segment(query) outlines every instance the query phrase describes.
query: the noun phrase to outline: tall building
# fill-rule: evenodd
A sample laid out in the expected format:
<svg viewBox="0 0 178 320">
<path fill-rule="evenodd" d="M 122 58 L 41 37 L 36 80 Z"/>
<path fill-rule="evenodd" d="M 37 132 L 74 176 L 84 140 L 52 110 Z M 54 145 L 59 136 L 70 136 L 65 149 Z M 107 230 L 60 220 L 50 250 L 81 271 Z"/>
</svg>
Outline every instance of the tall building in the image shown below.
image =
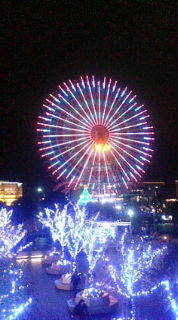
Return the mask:
<svg viewBox="0 0 178 320">
<path fill-rule="evenodd" d="M 11 206 L 13 203 L 15 201 L 22 197 L 23 195 L 22 183 L 17 182 L 1 181 L 0 182 L 0 202 L 2 202 L 6 204 L 7 206 Z"/>
</svg>

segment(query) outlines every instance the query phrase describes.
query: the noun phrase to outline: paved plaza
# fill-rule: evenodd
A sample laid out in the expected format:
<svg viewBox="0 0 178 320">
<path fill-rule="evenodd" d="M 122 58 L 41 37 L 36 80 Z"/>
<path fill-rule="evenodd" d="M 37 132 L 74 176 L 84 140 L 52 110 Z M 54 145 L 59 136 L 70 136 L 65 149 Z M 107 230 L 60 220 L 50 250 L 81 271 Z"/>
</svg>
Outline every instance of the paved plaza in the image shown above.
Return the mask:
<svg viewBox="0 0 178 320">
<path fill-rule="evenodd" d="M 68 310 L 67 304 L 67 300 L 71 297 L 71 293 L 67 291 L 61 291 L 55 288 L 54 281 L 60 276 L 48 275 L 45 270 L 46 266 L 37 260 L 36 262 L 26 262 L 23 264 L 21 264 L 24 271 L 26 282 L 29 284 L 28 293 L 33 299 L 33 303 L 29 308 L 27 312 L 24 313 L 20 319 L 23 320 L 67 320 L 74 319 Z M 137 317 L 139 318 L 136 320 L 175 320 L 172 314 L 164 308 L 163 302 L 158 300 L 154 294 L 151 298 L 145 298 L 139 301 L 140 306 L 138 307 L 139 311 Z M 120 320 L 120 315 L 118 310 L 117 314 L 106 315 L 102 316 L 90 316 L 88 320 L 112 320 L 116 319 Z M 78 319 L 84 320 L 82 317 Z"/>
<path fill-rule="evenodd" d="M 67 300 L 71 298 L 71 293 L 66 291 L 62 291 L 55 288 L 54 281 L 60 276 L 48 275 L 45 270 L 46 266 L 42 265 L 43 264 L 36 262 L 32 262 L 34 263 L 29 263 L 25 264 L 22 268 L 24 269 L 26 281 L 29 285 L 29 288 L 28 288 L 30 296 L 33 298 L 33 304 L 29 309 L 27 313 L 24 313 L 21 319 L 24 320 L 67 320 L 74 319 L 68 310 L 67 304 Z M 104 316 L 89 317 L 89 320 L 95 320 L 99 319 L 104 320 L 109 320 L 113 319 L 114 315 L 108 315 Z"/>
</svg>

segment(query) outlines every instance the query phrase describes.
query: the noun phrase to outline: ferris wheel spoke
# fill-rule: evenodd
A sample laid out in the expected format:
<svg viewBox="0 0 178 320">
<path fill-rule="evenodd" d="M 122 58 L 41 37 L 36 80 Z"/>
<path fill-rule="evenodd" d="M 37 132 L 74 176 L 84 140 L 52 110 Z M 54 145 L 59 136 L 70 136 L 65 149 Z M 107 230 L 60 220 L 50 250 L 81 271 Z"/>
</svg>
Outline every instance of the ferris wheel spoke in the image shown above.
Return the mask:
<svg viewBox="0 0 178 320">
<path fill-rule="evenodd" d="M 91 165 L 91 167 L 89 177 L 88 184 L 90 184 L 91 178 L 93 171 L 95 161 L 96 157 L 96 150 L 93 157 L 92 167 Z"/>
<path fill-rule="evenodd" d="M 98 187 L 99 193 L 100 195 L 100 190 L 101 176 L 101 164 L 100 160 L 101 162 L 100 156 L 100 152 L 98 155 Z"/>
<path fill-rule="evenodd" d="M 88 122 L 91 128 L 91 123 L 92 119 L 91 118 L 87 113 L 76 97 L 72 91 L 71 91 L 69 87 L 65 82 L 64 85 L 65 85 L 67 89 L 70 93 L 74 99 L 77 103 L 77 104 L 83 112 L 86 117 L 87 117 L 88 121 L 86 122 Z"/>
<path fill-rule="evenodd" d="M 72 147 L 66 150 L 51 158 L 49 160 L 53 161 L 54 159 L 58 158 L 63 155 L 73 150 L 86 143 L 86 141 L 84 141 L 80 143 L 75 145 Z M 54 164 L 53 164 L 49 166 L 48 169 L 50 169 L 56 165 Z"/>
<path fill-rule="evenodd" d="M 112 151 L 111 152 L 111 153 L 115 160 L 119 166 L 124 175 L 127 179 L 129 182 L 130 180 L 130 178 L 126 172 L 118 159 Z"/>
<path fill-rule="evenodd" d="M 50 130 L 51 129 L 39 129 L 38 127 L 37 132 L 41 132 L 46 133 L 48 132 L 49 134 Z"/>
<path fill-rule="evenodd" d="M 46 141 L 41 141 L 37 142 L 38 145 L 42 145 L 46 144 L 51 143 L 51 140 L 44 140 Z M 41 151 L 41 147 L 39 150 Z M 44 136 L 43 137 L 44 139 Z"/>
<path fill-rule="evenodd" d="M 117 125 L 120 125 L 129 121 L 132 119 L 136 118 L 136 116 L 137 118 L 139 114 L 140 115 L 148 111 L 146 110 L 142 112 L 129 118 L 128 118 Z M 143 120 L 149 117 L 149 115 L 146 115 L 142 117 L 139 117 L 140 120 Z"/>
<path fill-rule="evenodd" d="M 76 119 L 78 123 L 79 122 L 81 123 L 85 126 L 87 126 L 86 121 L 88 124 L 88 121 L 84 118 L 82 119 L 85 121 L 81 121 L 83 120 L 79 118 L 79 117 L 83 117 L 82 116 L 79 111 L 75 108 L 74 108 L 72 104 L 67 101 L 62 95 L 58 94 L 59 97 L 78 115 L 76 116 L 74 116 L 71 112 L 67 112 L 66 110 L 65 114 L 66 113 L 71 116 L 71 117 Z M 56 101 L 57 100 L 60 104 L 60 100 L 54 97 Z M 66 109 L 61 108 L 62 110 L 60 111 L 64 111 Z"/>
<path fill-rule="evenodd" d="M 145 142 L 140 140 L 131 139 L 127 138 L 124 138 L 119 136 L 117 139 L 125 141 L 133 142 L 134 143 L 141 144 L 147 146 L 151 145 L 150 144 L 149 142 Z M 110 136 L 111 137 L 113 137 L 111 133 Z"/>
<path fill-rule="evenodd" d="M 140 177 L 138 178 L 141 178 L 141 176 L 139 172 L 126 160 L 124 156 L 120 154 L 114 146 L 115 145 L 112 145 L 113 149 L 115 152 L 119 157 L 120 158 L 124 161 L 122 162 L 125 162 L 134 172 L 136 174 Z"/>
<path fill-rule="evenodd" d="M 84 94 L 78 82 L 77 85 L 77 86 L 80 92 L 86 106 L 92 119 L 92 124 L 95 125 L 96 125 L 96 121 L 93 115 L 86 99 L 85 98 Z"/>
<path fill-rule="evenodd" d="M 114 92 L 116 88 L 117 82 L 119 81 L 115 81 L 113 87 L 112 88 L 112 92 Z M 119 89 L 120 89 L 120 88 L 119 87 Z"/>
<path fill-rule="evenodd" d="M 116 110 L 115 111 L 111 116 L 108 121 L 108 125 L 110 126 L 110 123 L 114 117 L 118 112 L 126 101 L 132 92 L 131 90 L 123 100 Z"/>
<path fill-rule="evenodd" d="M 137 123 L 133 125 L 131 125 L 124 127 L 120 127 L 116 129 L 110 129 L 111 134 L 113 132 L 119 132 L 123 130 L 132 128 L 137 127 L 143 126 L 144 125 L 148 123 L 146 122 L 139 122 L 141 123 Z"/>
<path fill-rule="evenodd" d="M 54 171 L 52 173 L 53 175 L 57 173 L 55 172 L 57 172 L 69 162 L 74 158 L 87 147 L 89 143 L 87 142 L 85 146 L 83 146 L 80 150 L 70 157 L 61 165 Z"/>
<path fill-rule="evenodd" d="M 71 170 L 66 177 L 68 179 L 71 174 L 80 163 L 83 159 L 87 153 L 88 153 L 91 148 L 91 145 L 94 143 L 91 143 L 91 144 L 79 159 Z"/>
<path fill-rule="evenodd" d="M 114 128 L 120 126 L 120 125 L 129 121 L 135 118 L 136 118 L 141 115 L 145 113 L 146 112 L 148 111 L 146 110 L 145 110 L 141 111 L 141 112 L 134 115 L 133 116 L 126 119 L 112 127 Z M 147 116 L 139 117 L 139 120 L 143 120 L 149 117 L 149 115 L 145 115 Z M 126 112 L 122 114 L 117 120 L 119 120 Z M 113 125 L 116 121 L 115 119 L 111 125 Z"/>
<path fill-rule="evenodd" d="M 98 112 L 99 110 L 98 115 L 98 124 L 100 124 L 101 110 L 101 91 L 99 90 L 101 90 L 100 86 L 100 82 L 99 80 L 97 84 L 98 86 Z"/>
<path fill-rule="evenodd" d="M 46 112 L 46 115 L 52 117 L 50 118 L 58 119 L 62 121 L 66 122 L 73 125 L 77 127 L 79 127 L 85 130 L 89 130 L 87 131 L 91 130 L 91 126 L 87 126 L 89 125 L 83 126 L 78 124 L 73 121 L 68 120 L 68 119 L 57 116 L 53 114 L 51 114 L 48 112 Z M 48 120 L 51 121 L 51 119 Z"/>
<path fill-rule="evenodd" d="M 91 156 L 93 152 L 93 150 L 91 150 L 88 156 L 88 158 L 87 158 L 82 170 L 80 174 L 74 187 L 74 190 L 76 188 L 79 182 L 80 181 L 83 174 L 85 170 Z"/>
<path fill-rule="evenodd" d="M 75 111 L 79 117 L 83 117 L 82 116 L 81 113 L 75 108 L 74 108 L 72 104 L 67 101 L 62 95 L 58 94 L 58 95 L 67 105 L 71 107 L 71 109 Z M 83 121 L 79 118 L 78 121 L 82 122 L 83 124 Z M 87 123 L 89 121 L 84 118 L 84 119 Z"/>
<path fill-rule="evenodd" d="M 106 108 L 108 100 L 109 92 L 111 83 L 111 79 L 110 79 L 108 84 L 106 96 L 104 104 L 104 111 L 103 111 L 101 124 L 104 124 L 104 120 L 105 116 Z"/>
<path fill-rule="evenodd" d="M 71 128 L 65 126 L 55 125 L 49 124 L 38 122 L 37 124 L 41 126 L 49 127 L 54 128 L 60 128 L 60 129 L 73 131 L 80 132 L 84 132 L 88 133 L 89 132 L 81 129 L 76 129 L 71 127 Z"/>
<path fill-rule="evenodd" d="M 154 135 L 154 132 L 127 132 L 123 133 L 121 132 L 119 133 L 112 133 L 112 136 L 116 136 L 119 135 L 117 136 L 124 135 Z M 147 140 L 153 139 L 154 141 L 154 138 L 145 138 L 145 140 L 149 139 Z"/>
<path fill-rule="evenodd" d="M 137 103 L 132 104 L 134 105 L 128 106 L 130 107 L 121 114 L 121 115 L 114 119 L 113 119 L 112 123 L 109 124 L 109 128 L 110 127 L 112 126 L 113 128 L 116 126 L 113 126 L 116 121 L 117 121 L 125 115 L 134 108 L 134 107 Z"/>
<path fill-rule="evenodd" d="M 93 108 L 95 116 L 96 124 L 98 123 L 98 120 L 95 106 L 93 98 L 93 96 L 90 84 L 89 78 L 90 77 L 86 76 L 88 88 L 89 88 L 90 96 L 92 103 Z"/>
<path fill-rule="evenodd" d="M 39 116 L 38 118 L 42 120 L 39 121 L 43 120 L 46 121 L 51 122 L 51 119 L 50 119 L 46 117 Z M 47 115 L 47 114 L 46 113 L 46 115 Z"/>
<path fill-rule="evenodd" d="M 122 142 L 118 139 L 116 138 L 114 139 L 110 138 L 113 142 L 116 141 L 120 144 L 128 148 L 129 149 L 130 149 L 142 154 L 151 158 L 153 156 L 151 155 L 150 154 L 143 151 L 130 145 L 126 144 Z"/>
<path fill-rule="evenodd" d="M 51 101 L 52 100 L 47 99 L 45 100 L 49 103 L 54 107 L 55 107 L 69 116 L 74 119 L 78 122 L 82 123 L 85 127 L 86 125 L 86 123 L 82 121 L 80 120 L 82 119 L 79 119 L 70 112 L 67 111 L 59 105 L 62 102 L 53 95 L 51 93 L 50 96 L 51 97 L 57 102 L 58 102 L 58 105 Z M 45 107 L 49 107 L 44 104 L 43 105 Z"/>
<path fill-rule="evenodd" d="M 124 153 L 128 155 L 129 157 L 133 159 L 137 162 L 142 165 L 144 165 L 144 163 L 137 158 L 135 157 L 130 153 L 124 149 L 119 146 L 118 143 L 117 143 L 113 141 L 111 142 Z M 109 140 L 111 141 L 111 137 Z"/>
<path fill-rule="evenodd" d="M 88 134 L 84 134 L 80 133 L 82 134 L 46 134 L 42 136 L 45 138 L 56 138 L 60 137 L 58 138 L 63 137 L 83 137 L 88 138 L 91 136 Z"/>
<path fill-rule="evenodd" d="M 103 125 L 108 125 L 107 121 L 109 117 L 110 113 L 111 112 L 117 98 L 120 91 L 120 88 L 118 88 L 118 89 L 115 96 L 114 97 L 113 101 L 108 111 L 105 119 Z M 117 84 L 117 81 L 116 82 Z"/>
<path fill-rule="evenodd" d="M 109 187 L 111 184 L 109 179 L 109 175 L 107 166 L 105 153 L 104 152 L 102 153 L 105 167 L 106 175 Z"/>
<path fill-rule="evenodd" d="M 38 144 L 46 143 L 46 144 L 50 143 L 51 145 L 47 147 L 43 147 L 39 149 L 41 151 L 46 150 L 57 147 L 63 146 L 69 144 L 73 144 L 71 143 L 77 142 L 82 140 L 86 140 L 86 137 L 81 138 L 77 139 L 76 139 L 60 143 L 53 145 L 51 144 L 51 140 L 41 141 L 43 142 L 38 142 Z M 89 139 L 88 137 L 87 139 Z"/>
</svg>

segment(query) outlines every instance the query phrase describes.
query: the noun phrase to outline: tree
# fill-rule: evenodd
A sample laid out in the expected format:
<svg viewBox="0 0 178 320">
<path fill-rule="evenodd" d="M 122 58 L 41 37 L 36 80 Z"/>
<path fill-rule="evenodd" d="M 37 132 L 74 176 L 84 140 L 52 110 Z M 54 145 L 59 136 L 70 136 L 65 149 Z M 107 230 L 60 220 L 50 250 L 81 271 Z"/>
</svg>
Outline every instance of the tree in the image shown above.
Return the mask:
<svg viewBox="0 0 178 320">
<path fill-rule="evenodd" d="M 6 208 L 2 208 L 0 211 L 0 257 L 11 257 L 16 254 L 23 250 L 28 246 L 31 244 L 23 245 L 21 245 L 23 239 L 26 234 L 26 232 L 23 228 L 22 224 L 15 226 L 12 225 L 11 219 L 13 212 L 12 210 L 7 210 Z"/>
<path fill-rule="evenodd" d="M 87 219 L 85 208 L 81 208 L 78 206 L 73 207 L 65 206 L 63 210 L 60 210 L 58 205 L 55 205 L 55 210 L 50 209 L 46 209 L 38 215 L 39 220 L 44 226 L 49 228 L 54 242 L 59 241 L 62 248 L 63 255 L 62 259 L 64 259 L 64 249 L 66 246 L 72 258 L 73 264 L 73 269 L 75 266 L 76 258 L 80 251 L 83 249 L 87 256 L 91 271 L 95 267 L 96 262 L 100 255 L 100 251 L 96 253 L 94 252 L 94 248 L 96 237 L 94 228 L 92 222 L 98 218 L 98 214 L 89 221 Z"/>
<path fill-rule="evenodd" d="M 84 238 L 86 227 L 86 213 L 84 208 L 80 209 L 77 205 L 76 207 L 74 207 L 75 214 L 72 216 L 68 216 L 69 234 L 68 240 L 68 244 L 67 246 L 70 254 L 73 259 L 73 261 L 75 261 L 78 254 L 84 247 L 85 241 L 85 236 Z"/>
<path fill-rule="evenodd" d="M 130 315 L 131 319 L 135 319 L 134 297 L 137 297 L 147 295 L 155 290 L 161 284 L 159 283 L 156 285 L 154 284 L 161 269 L 161 262 L 166 250 L 165 246 L 158 248 L 154 248 L 151 242 L 148 241 L 143 238 L 137 238 L 134 240 L 128 236 L 127 231 L 122 235 L 120 251 L 117 258 L 118 267 L 111 265 L 109 267 L 110 274 L 119 293 L 128 299 L 131 311 Z"/>
<path fill-rule="evenodd" d="M 94 227 L 94 223 L 93 222 L 97 219 L 98 215 L 97 213 L 90 221 L 87 220 L 85 208 L 80 209 L 77 205 L 75 208 L 74 206 L 75 212 L 75 216 L 73 217 L 69 217 L 69 224 L 70 228 L 68 242 L 68 249 L 75 262 L 77 256 L 82 249 L 85 253 L 87 257 L 89 265 L 89 269 L 91 272 L 94 268 L 98 259 L 100 258 L 103 247 L 101 245 L 97 252 L 95 250 L 96 239 L 98 235 Z"/>
<path fill-rule="evenodd" d="M 69 230 L 70 232 L 69 217 L 67 211 L 67 206 L 65 206 L 63 210 L 60 210 L 59 205 L 55 203 L 55 208 L 54 210 L 47 208 L 46 208 L 38 214 L 38 218 L 41 223 L 46 227 L 50 229 L 51 234 L 54 244 L 57 241 L 61 242 L 60 243 L 61 248 L 62 252 L 62 259 L 64 259 L 64 250 L 67 245 L 68 247 Z"/>
<path fill-rule="evenodd" d="M 15 262 L 13 259 L 16 255 L 19 252 L 29 245 L 23 246 L 19 244 L 23 239 L 26 233 L 23 229 L 23 225 L 18 225 L 17 227 L 13 226 L 11 222 L 12 210 L 8 211 L 5 207 L 0 210 L 0 281 L 1 285 L 0 306 L 0 319 L 5 320 L 13 320 L 17 318 L 30 304 L 32 300 L 31 298 L 27 298 L 23 295 L 26 288 L 22 283 L 23 273 L 21 269 L 17 267 Z"/>
</svg>

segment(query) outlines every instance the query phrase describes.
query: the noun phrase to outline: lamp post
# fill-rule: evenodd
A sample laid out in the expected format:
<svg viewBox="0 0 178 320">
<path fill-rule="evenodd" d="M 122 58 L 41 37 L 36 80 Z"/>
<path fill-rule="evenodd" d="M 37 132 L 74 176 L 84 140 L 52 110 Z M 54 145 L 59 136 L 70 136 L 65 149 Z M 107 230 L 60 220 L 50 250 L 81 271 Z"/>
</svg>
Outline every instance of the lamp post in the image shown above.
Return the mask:
<svg viewBox="0 0 178 320">
<path fill-rule="evenodd" d="M 43 189 L 40 187 L 38 187 L 37 190 L 38 193 L 43 192 Z"/>
<path fill-rule="evenodd" d="M 40 203 L 40 201 L 45 199 L 44 189 L 43 188 L 39 186 L 40 187 L 37 187 L 36 191 L 38 194 L 38 200 Z"/>
</svg>

